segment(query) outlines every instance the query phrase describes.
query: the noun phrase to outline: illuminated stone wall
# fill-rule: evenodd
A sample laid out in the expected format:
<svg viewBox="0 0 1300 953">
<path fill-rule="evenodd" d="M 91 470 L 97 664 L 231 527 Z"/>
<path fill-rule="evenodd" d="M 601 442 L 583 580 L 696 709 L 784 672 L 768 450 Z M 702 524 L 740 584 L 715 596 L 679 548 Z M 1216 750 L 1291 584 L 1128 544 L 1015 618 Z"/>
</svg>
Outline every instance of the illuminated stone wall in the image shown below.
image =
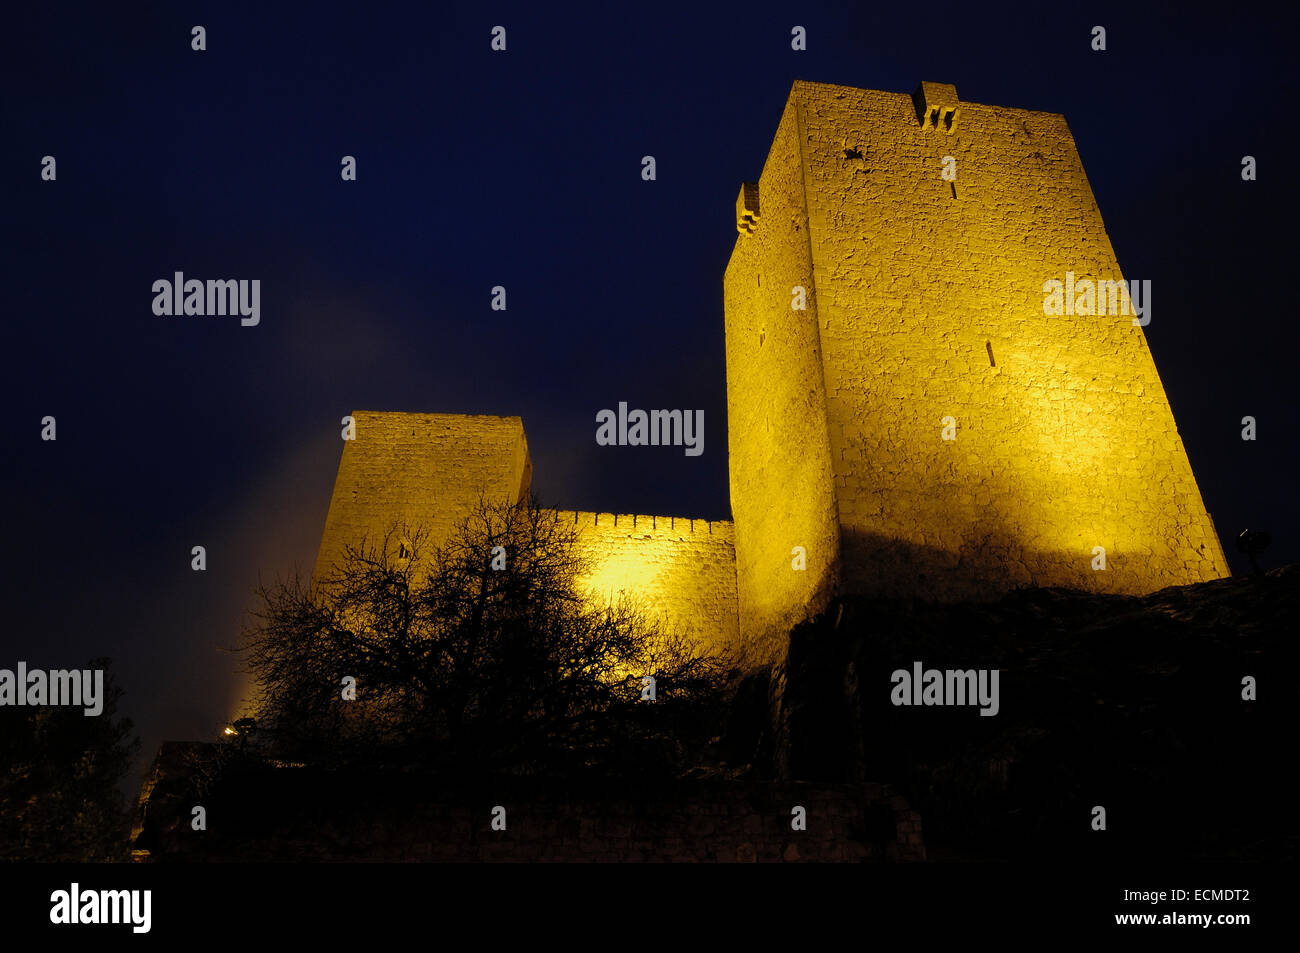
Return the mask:
<svg viewBox="0 0 1300 953">
<path fill-rule="evenodd" d="M 1045 315 L 1044 283 L 1053 279 L 1123 279 L 1070 132 L 1060 115 L 961 102 L 954 87 L 926 82 L 913 95 L 795 82 L 758 182 L 743 185 L 736 201 L 738 237 L 724 277 L 731 523 L 566 511 L 594 568 L 585 582 L 598 603 L 628 592 L 668 624 L 754 664 L 781 660 L 792 625 L 822 609 L 834 592 L 948 599 L 985 597 L 1016 586 L 1055 586 L 1135 594 L 1229 574 L 1143 335 L 1131 315 Z M 338 558 L 346 541 L 383 533 L 395 520 L 426 524 L 440 543 L 483 493 L 511 501 L 528 492 L 531 473 L 522 424 L 517 417 L 357 413 L 357 440 L 345 444 L 317 566 Z M 1105 548 L 1106 570 L 1094 570 L 1095 547 Z M 952 182 L 941 176 L 946 156 L 956 163 Z M 952 418 L 956 439 L 943 440 L 945 418 Z M 1178 320 L 1154 309 L 1153 320 Z"/>
<path fill-rule="evenodd" d="M 796 81 L 759 185 L 757 226 L 741 229 L 727 274 L 727 331 L 732 485 L 743 634 L 764 637 L 744 599 L 756 585 L 787 598 L 790 612 L 801 608 L 797 590 L 766 585 L 772 575 L 789 569 L 788 546 L 807 533 L 817 546 L 823 538 L 804 515 L 809 500 L 833 491 L 838 513 L 844 591 L 943 598 L 977 597 L 1022 584 L 1132 593 L 1227 576 L 1227 564 L 1203 504 L 1141 328 L 1130 316 L 1044 315 L 1044 285 L 1051 278 L 1122 278 L 1066 121 L 1060 115 L 960 102 L 953 87 L 927 83 L 913 96 Z M 833 484 L 814 487 L 778 475 L 798 472 L 795 462 L 773 468 L 769 480 L 743 471 L 795 456 L 823 419 L 828 427 Z M 791 309 L 791 286 L 807 281 L 812 261 L 806 314 Z M 778 401 L 788 416 L 780 421 L 764 412 L 736 412 Z M 942 440 L 943 417 L 956 418 L 956 440 Z M 945 155 L 956 159 L 956 181 L 941 178 Z M 1105 547 L 1107 570 L 1091 568 L 1096 546 Z M 756 261 L 764 277 L 761 291 L 750 275 Z M 823 444 L 814 438 L 809 457 L 820 460 Z M 937 127 L 918 118 L 940 109 Z M 1153 310 L 1154 320 L 1177 321 L 1177 316 Z"/>
<path fill-rule="evenodd" d="M 791 288 L 798 285 L 813 293 L 813 270 L 797 138 L 796 110 L 787 106 L 757 186 L 757 209 L 746 208 L 746 188 L 738 198 L 738 225 L 745 227 L 746 216 L 757 224 L 737 241 L 724 278 L 730 494 L 736 537 L 737 587 L 743 640 L 759 662 L 783 656 L 790 628 L 806 614 L 818 612 L 834 587 L 838 565 L 839 541 L 815 303 L 809 299 L 807 311 L 792 310 Z M 796 545 L 805 549 L 806 570 L 792 569 Z"/>
<path fill-rule="evenodd" d="M 740 652 L 733 527 L 730 522 L 656 516 L 560 511 L 561 519 L 577 531 L 578 553 L 589 562 L 591 570 L 579 583 L 590 591 L 595 605 L 607 605 L 624 597 L 638 602 L 649 617 L 669 631 L 685 633 L 707 651 L 739 656 Z"/>
<path fill-rule="evenodd" d="M 528 494 L 532 469 L 521 418 L 438 414 L 354 412 L 357 439 L 345 442 L 317 561 L 317 574 L 340 559 L 347 543 L 357 544 L 364 537 L 374 544 L 397 523 L 423 527 L 430 534 L 426 547 L 441 545 L 476 505 L 480 497 L 513 502 Z M 578 582 L 591 592 L 593 604 L 602 606 L 619 597 L 636 601 L 653 621 L 689 635 L 709 651 L 739 652 L 734 543 L 731 523 L 684 518 L 563 511 L 560 516 L 577 531 L 578 553 L 589 563 L 590 573 Z"/>
<path fill-rule="evenodd" d="M 445 541 L 483 495 L 485 499 L 513 503 L 530 490 L 531 468 L 522 422 L 519 417 L 355 411 L 352 415 L 356 424 L 355 440 L 345 441 L 316 564 L 317 575 L 340 559 L 347 544 L 357 545 L 364 536 L 374 544 L 397 523 L 424 526 L 434 547 Z"/>
</svg>

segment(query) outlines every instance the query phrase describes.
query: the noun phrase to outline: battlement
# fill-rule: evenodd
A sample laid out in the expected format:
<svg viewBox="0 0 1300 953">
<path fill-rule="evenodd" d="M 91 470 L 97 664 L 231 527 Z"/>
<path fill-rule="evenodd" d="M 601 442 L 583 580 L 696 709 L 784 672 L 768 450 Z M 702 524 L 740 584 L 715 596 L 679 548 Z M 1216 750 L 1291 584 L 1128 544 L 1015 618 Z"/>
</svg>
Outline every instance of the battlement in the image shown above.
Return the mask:
<svg viewBox="0 0 1300 953">
<path fill-rule="evenodd" d="M 912 98 L 918 121 L 922 128 L 938 131 L 952 132 L 956 124 L 956 120 L 959 109 L 956 87 L 952 85 L 927 82 L 922 82 L 912 94 Z"/>
<path fill-rule="evenodd" d="M 588 511 L 567 511 L 557 511 L 566 523 L 572 518 L 574 525 L 583 528 L 622 528 L 634 535 L 642 532 L 648 539 L 659 535 L 717 535 L 728 540 L 733 540 L 733 524 L 729 521 L 711 521 L 697 518 L 613 513 Z"/>
</svg>

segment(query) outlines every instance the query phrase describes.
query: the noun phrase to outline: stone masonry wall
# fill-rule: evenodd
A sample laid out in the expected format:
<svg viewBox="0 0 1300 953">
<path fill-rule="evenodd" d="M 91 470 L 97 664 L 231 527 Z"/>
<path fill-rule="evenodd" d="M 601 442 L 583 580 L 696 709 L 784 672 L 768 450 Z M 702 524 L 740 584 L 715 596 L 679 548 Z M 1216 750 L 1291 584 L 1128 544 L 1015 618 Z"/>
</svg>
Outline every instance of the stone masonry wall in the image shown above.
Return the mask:
<svg viewBox="0 0 1300 953">
<path fill-rule="evenodd" d="M 342 556 L 345 545 L 359 543 L 363 535 L 374 544 L 397 522 L 423 526 L 430 534 L 427 545 L 435 546 L 445 540 L 483 495 L 490 500 L 514 502 L 530 490 L 531 468 L 522 422 L 519 417 L 357 411 L 352 414 L 356 424 L 355 440 L 345 441 L 315 568 L 318 575 Z"/>
<path fill-rule="evenodd" d="M 837 579 L 839 543 L 824 385 L 817 328 L 812 261 L 797 140 L 797 113 L 792 105 L 786 108 L 757 186 L 757 221 L 750 235 L 742 231 L 726 269 L 724 285 L 730 496 L 736 535 L 737 586 L 741 632 L 755 664 L 783 659 L 790 629 L 805 617 L 821 610 Z M 806 290 L 808 310 L 792 310 L 792 288 L 797 285 Z M 806 569 L 793 570 L 796 545 L 805 551 Z"/>
<path fill-rule="evenodd" d="M 317 574 L 341 557 L 346 543 L 358 544 L 363 536 L 374 544 L 397 522 L 423 526 L 429 533 L 428 547 L 444 542 L 483 495 L 489 499 L 516 500 L 528 492 L 531 471 L 522 423 L 519 418 L 459 415 L 355 412 L 356 440 L 345 442 L 317 562 Z M 681 518 L 565 511 L 561 515 L 578 530 L 579 554 L 587 560 L 592 571 L 579 583 L 590 588 L 594 603 L 603 606 L 615 598 L 638 600 L 652 619 L 693 638 L 708 652 L 740 652 L 732 523 Z"/>
<path fill-rule="evenodd" d="M 624 597 L 640 601 L 647 614 L 670 630 L 685 633 L 707 651 L 734 655 L 740 651 L 733 528 L 730 522 L 658 516 L 562 511 L 560 516 L 577 530 L 579 554 L 589 562 L 591 571 L 580 581 L 600 606 Z"/>
<path fill-rule="evenodd" d="M 853 589 L 962 597 L 1028 583 L 1132 594 L 1220 577 L 1228 572 L 1143 334 L 1132 315 L 1044 315 L 1044 283 L 1050 279 L 1123 279 L 1072 137 L 1060 115 L 960 102 L 955 88 L 926 83 L 931 108 L 956 108 L 952 124 L 919 121 L 913 96 L 797 82 L 791 96 L 798 104 L 833 455 L 848 582 Z M 945 416 L 956 418 L 957 440 L 940 439 Z M 945 155 L 956 159 L 955 182 L 940 177 Z M 1106 571 L 1091 568 L 1095 546 L 1106 548 Z M 1177 315 L 1153 310 L 1153 320 L 1177 322 Z"/>
</svg>

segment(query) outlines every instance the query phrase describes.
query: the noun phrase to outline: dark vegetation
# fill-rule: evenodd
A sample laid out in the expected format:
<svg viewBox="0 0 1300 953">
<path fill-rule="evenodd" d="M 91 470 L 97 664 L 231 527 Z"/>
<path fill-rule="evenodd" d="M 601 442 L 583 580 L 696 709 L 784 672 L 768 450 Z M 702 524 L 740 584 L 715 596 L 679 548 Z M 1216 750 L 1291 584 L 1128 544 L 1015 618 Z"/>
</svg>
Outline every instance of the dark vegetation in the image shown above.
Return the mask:
<svg viewBox="0 0 1300 953">
<path fill-rule="evenodd" d="M 127 860 L 131 815 L 119 785 L 130 766 L 139 744 L 131 720 L 117 717 L 117 708 L 123 692 L 115 683 L 108 658 L 91 659 L 87 669 L 105 669 L 103 709 L 98 716 L 85 716 L 82 706 L 0 706 L 0 861 L 89 862 Z"/>
<path fill-rule="evenodd" d="M 583 568 L 567 532 L 545 510 L 483 506 L 448 545 L 426 555 L 420 533 L 398 529 L 373 546 L 353 549 L 335 575 L 312 588 L 296 580 L 263 592 L 264 611 L 246 636 L 250 664 L 266 689 L 254 734 L 195 755 L 195 763 L 166 775 L 195 789 L 168 799 L 186 805 L 197 795 L 276 830 L 248 792 L 279 790 L 283 800 L 337 819 L 330 806 L 375 801 L 498 803 L 503 790 L 521 800 L 637 789 L 647 798 L 669 799 L 675 778 L 885 783 L 897 789 L 920 814 L 931 860 L 1210 861 L 1293 859 L 1296 845 L 1289 727 L 1300 603 L 1300 565 L 1130 598 L 1041 588 L 1016 591 L 996 601 L 955 603 L 845 598 L 793 632 L 786 666 L 737 679 L 724 660 L 699 657 L 682 640 L 657 632 L 631 604 L 593 610 L 577 591 Z M 926 669 L 999 669 L 999 713 L 981 718 L 978 707 L 892 705 L 892 673 L 918 662 Z M 657 678 L 655 702 L 641 700 L 646 674 Z M 340 697 L 345 675 L 356 677 L 356 700 Z M 1092 829 L 1096 806 L 1106 808 L 1106 831 Z M 507 570 L 491 568 L 496 546 L 506 552 Z M 1255 678 L 1257 699 L 1242 698 L 1245 677 Z"/>
<path fill-rule="evenodd" d="M 420 528 L 395 527 L 384 539 L 352 547 L 330 575 L 310 582 L 297 578 L 261 590 L 262 608 L 243 638 L 249 667 L 263 691 L 255 716 L 259 751 L 279 759 L 322 767 L 367 767 L 425 771 L 462 778 L 499 773 L 529 775 L 674 776 L 697 762 L 720 731 L 730 680 L 724 660 L 699 655 L 681 635 L 659 631 L 631 600 L 595 609 L 579 590 L 586 568 L 575 545 L 574 530 L 551 511 L 526 502 L 515 505 L 480 504 L 443 546 L 432 548 Z M 652 701 L 646 679 L 654 678 Z"/>
</svg>

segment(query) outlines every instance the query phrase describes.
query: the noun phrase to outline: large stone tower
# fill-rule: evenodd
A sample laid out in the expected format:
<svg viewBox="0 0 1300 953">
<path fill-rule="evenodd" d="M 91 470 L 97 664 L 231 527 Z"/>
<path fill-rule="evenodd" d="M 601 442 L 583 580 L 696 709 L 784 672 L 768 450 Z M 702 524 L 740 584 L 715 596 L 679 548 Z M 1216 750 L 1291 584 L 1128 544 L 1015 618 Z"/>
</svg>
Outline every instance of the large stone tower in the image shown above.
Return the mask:
<svg viewBox="0 0 1300 953">
<path fill-rule="evenodd" d="M 425 531 L 431 548 L 444 544 L 481 498 L 495 503 L 514 503 L 529 492 L 532 468 L 521 418 L 473 415 L 352 411 L 356 438 L 345 443 L 324 527 L 314 575 L 318 577 L 340 561 L 347 546 L 360 544 L 364 538 L 371 547 L 402 524 Z"/>
<path fill-rule="evenodd" d="M 1119 280 L 1122 276 L 1069 129 L 1061 115 L 961 102 L 953 86 L 924 82 L 913 95 L 795 82 L 758 182 L 743 185 L 737 203 L 738 238 L 725 274 L 725 304 L 730 476 L 741 639 L 769 657 L 780 657 L 791 625 L 839 592 L 947 598 L 979 597 L 1024 584 L 1135 593 L 1226 576 L 1227 563 L 1202 500 L 1143 334 L 1133 314 L 1045 314 L 1045 286 L 1051 281 Z M 806 551 L 806 570 L 793 569 L 797 546 Z"/>
</svg>

